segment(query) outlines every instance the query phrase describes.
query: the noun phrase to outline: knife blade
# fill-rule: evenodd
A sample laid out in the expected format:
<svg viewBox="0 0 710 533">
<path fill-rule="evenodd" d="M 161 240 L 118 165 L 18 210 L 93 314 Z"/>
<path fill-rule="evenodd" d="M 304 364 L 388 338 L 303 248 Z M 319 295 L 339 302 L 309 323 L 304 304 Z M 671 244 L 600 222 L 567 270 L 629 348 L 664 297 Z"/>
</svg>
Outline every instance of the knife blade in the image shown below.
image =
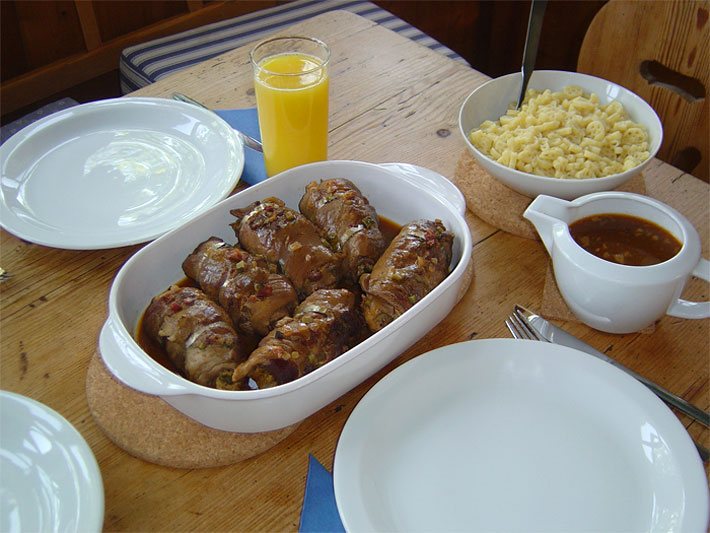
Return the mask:
<svg viewBox="0 0 710 533">
<path fill-rule="evenodd" d="M 587 353 L 604 361 L 627 373 L 645 385 L 660 398 L 688 416 L 706 426 L 710 428 L 710 414 L 623 365 L 614 359 L 601 352 L 540 316 L 521 306 L 515 305 L 515 311 L 519 317 L 526 321 L 539 336 L 548 342 L 570 347 Z"/>
</svg>

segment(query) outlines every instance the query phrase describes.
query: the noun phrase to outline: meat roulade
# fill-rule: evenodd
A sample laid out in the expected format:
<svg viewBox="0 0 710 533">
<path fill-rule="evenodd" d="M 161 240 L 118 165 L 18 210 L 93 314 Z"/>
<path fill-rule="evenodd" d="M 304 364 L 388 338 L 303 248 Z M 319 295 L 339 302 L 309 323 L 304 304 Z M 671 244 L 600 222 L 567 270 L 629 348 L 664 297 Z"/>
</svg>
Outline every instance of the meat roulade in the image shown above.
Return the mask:
<svg viewBox="0 0 710 533">
<path fill-rule="evenodd" d="M 276 386 L 296 379 L 334 359 L 362 340 L 366 329 L 357 308 L 355 294 L 345 289 L 321 289 L 308 296 L 297 308 L 293 317 L 282 319 L 277 325 L 260 343 L 247 360 L 236 368 L 232 377 L 234 388 L 242 389 L 265 388 Z"/>
<path fill-rule="evenodd" d="M 380 330 L 402 314 L 420 300 L 434 288 L 448 275 L 452 252 L 453 236 L 440 221 L 418 220 L 405 225 L 393 240 L 375 265 L 371 273 L 363 275 L 361 279 L 361 286 L 365 294 L 363 301 L 363 313 L 368 326 L 374 332 Z"/>
<path fill-rule="evenodd" d="M 225 376 L 228 380 L 238 363 L 245 360 L 247 354 L 242 352 L 238 336 L 226 312 L 197 288 L 173 286 L 166 291 L 153 298 L 145 313 L 143 325 L 145 332 L 155 341 L 160 344 L 180 372 L 188 379 L 201 385 L 220 388 L 220 382 Z"/>
<path fill-rule="evenodd" d="M 248 334 L 266 335 L 279 319 L 292 314 L 298 302 L 296 291 L 286 277 L 277 273 L 275 265 L 271 264 L 262 256 L 254 256 L 236 246 L 231 246 L 218 238 L 212 237 L 198 246 L 193 253 L 187 257 L 182 266 L 185 274 L 199 284 L 200 288 L 212 299 L 220 304 L 227 312 L 238 330 Z"/>
<path fill-rule="evenodd" d="M 299 204 L 300 211 L 310 220 L 321 228 L 333 249 L 342 252 L 344 276 L 356 286 L 361 275 L 370 272 L 386 247 L 386 242 L 380 230 L 378 216 L 375 210 L 354 184 L 346 179 L 331 179 L 318 182 L 311 182 L 306 187 L 306 191 Z"/>
<path fill-rule="evenodd" d="M 306 296 L 321 288 L 333 288 L 337 286 L 342 276 L 341 257 L 330 248 L 321 236 L 317 227 L 298 212 L 285 206 L 284 202 L 277 198 L 268 198 L 254 203 L 244 208 L 230 211 L 238 219 L 232 225 L 242 247 L 250 253 L 262 255 L 269 261 L 279 265 L 282 273 L 292 282 L 300 297 Z"/>
</svg>

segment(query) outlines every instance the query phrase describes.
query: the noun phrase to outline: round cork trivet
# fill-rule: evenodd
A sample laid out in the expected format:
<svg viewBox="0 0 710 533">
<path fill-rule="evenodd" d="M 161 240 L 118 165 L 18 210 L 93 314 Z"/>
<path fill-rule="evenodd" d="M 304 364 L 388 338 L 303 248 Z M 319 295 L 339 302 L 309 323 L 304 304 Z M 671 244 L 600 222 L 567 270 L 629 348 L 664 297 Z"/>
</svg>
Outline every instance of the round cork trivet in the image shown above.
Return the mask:
<svg viewBox="0 0 710 533">
<path fill-rule="evenodd" d="M 523 213 L 530 203 L 532 199 L 511 189 L 493 177 L 475 162 L 473 157 L 465 150 L 458 161 L 452 182 L 459 188 L 466 199 L 467 207 L 470 211 L 489 224 L 506 232 L 525 238 L 540 240 L 533 225 L 523 217 Z M 615 190 L 646 194 L 644 176 L 640 173 Z"/>
<path fill-rule="evenodd" d="M 165 466 L 180 468 L 205 468 L 233 464 L 264 452 L 289 436 L 296 429 L 298 423 L 275 431 L 259 433 L 232 433 L 209 428 L 182 414 L 159 397 L 143 394 L 118 382 L 107 370 L 99 354 L 95 353 L 89 365 L 86 382 L 86 391 L 89 408 L 97 424 L 115 444 L 137 458 Z"/>
<path fill-rule="evenodd" d="M 90 361 L 86 381 L 86 392 L 89 409 L 97 424 L 112 441 L 131 455 L 156 464 L 179 468 L 205 468 L 232 464 L 264 452 L 274 446 L 287 437 L 296 429 L 298 423 L 276 431 L 260 433 L 232 433 L 209 428 L 182 414 L 160 398 L 142 393 L 124 385 L 115 379 L 106 368 L 100 355 L 96 352 Z M 473 261 L 471 259 L 462 277 L 462 284 L 456 301 L 460 301 L 470 286 L 474 275 Z"/>
<path fill-rule="evenodd" d="M 469 152 L 465 150 L 460 157 L 452 181 L 461 191 L 466 201 L 468 209 L 487 223 L 509 233 L 526 238 L 540 240 L 533 225 L 522 216 L 532 199 L 517 192 L 504 185 L 479 166 Z M 562 297 L 556 284 L 550 263 L 547 270 L 541 306 L 539 314 L 547 318 L 579 322 Z M 645 176 L 640 173 L 615 190 L 646 194 Z M 655 331 L 655 325 L 644 329 L 641 333 L 649 333 Z"/>
</svg>

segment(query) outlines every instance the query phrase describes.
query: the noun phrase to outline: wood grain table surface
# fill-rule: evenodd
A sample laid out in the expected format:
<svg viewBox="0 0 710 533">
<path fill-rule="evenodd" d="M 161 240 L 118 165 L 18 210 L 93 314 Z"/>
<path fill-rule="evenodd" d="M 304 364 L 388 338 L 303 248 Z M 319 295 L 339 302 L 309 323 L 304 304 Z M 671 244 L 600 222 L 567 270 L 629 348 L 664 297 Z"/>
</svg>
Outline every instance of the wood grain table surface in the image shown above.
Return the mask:
<svg viewBox="0 0 710 533">
<path fill-rule="evenodd" d="M 470 339 L 510 337 L 503 321 L 516 303 L 539 310 L 549 258 L 540 242 L 517 237 L 490 226 L 469 212 L 467 218 L 474 241 L 473 261 L 475 277 L 467 293 L 447 318 L 388 366 L 345 395 L 305 420 L 290 436 L 266 453 L 228 467 L 188 470 L 163 467 L 134 458 L 112 443 L 96 424 L 88 409 L 84 386 L 88 364 L 96 349 L 99 331 L 106 318 L 108 291 L 117 271 L 142 245 L 95 251 L 75 251 L 52 249 L 21 240 L 2 230 L 0 264 L 10 275 L 1 284 L 1 388 L 33 398 L 60 412 L 84 435 L 99 462 L 105 490 L 105 531 L 281 531 L 298 529 L 309 453 L 331 470 L 338 436 L 354 406 L 375 383 L 403 362 L 437 347 Z M 300 23 L 286 33 L 308 34 L 326 41 L 332 48 L 329 158 L 376 162 L 408 162 L 428 167 L 450 178 L 465 147 L 456 122 L 461 102 L 488 77 L 348 12 L 332 12 Z M 710 409 L 710 321 L 664 317 L 651 334 L 610 335 L 574 322 L 556 323 L 631 368 L 706 410 Z M 139 91 L 134 95 L 168 97 L 172 91 L 181 91 L 215 108 L 241 108 L 255 106 L 247 46 L 185 70 Z M 646 174 L 648 192 L 685 213 L 699 227 L 704 256 L 708 258 L 708 185 L 656 159 Z M 710 431 L 680 414 L 680 420 L 697 441 L 710 448 Z M 692 300 L 708 299 L 708 285 L 692 279 L 684 294 Z"/>
</svg>

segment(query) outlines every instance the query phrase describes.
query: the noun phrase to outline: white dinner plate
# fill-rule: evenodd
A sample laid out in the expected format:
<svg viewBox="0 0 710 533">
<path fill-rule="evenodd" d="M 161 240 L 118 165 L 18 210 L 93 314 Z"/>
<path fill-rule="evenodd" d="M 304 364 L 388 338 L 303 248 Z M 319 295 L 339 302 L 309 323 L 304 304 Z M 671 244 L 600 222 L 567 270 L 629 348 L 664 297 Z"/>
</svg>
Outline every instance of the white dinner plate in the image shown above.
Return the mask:
<svg viewBox="0 0 710 533">
<path fill-rule="evenodd" d="M 81 435 L 66 419 L 50 408 L 32 399 L 5 391 L 0 391 L 0 529 L 4 533 L 23 532 L 97 532 L 102 530 L 104 507 L 104 495 L 101 475 L 93 453 Z"/>
<path fill-rule="evenodd" d="M 540 342 L 489 338 L 447 346 L 422 355 L 394 370 L 371 389 L 354 409 L 338 442 L 334 465 L 334 489 L 340 516 L 347 531 L 629 531 L 706 531 L 708 516 L 708 490 L 702 463 L 687 432 L 670 410 L 645 387 L 615 367 L 570 348 Z"/>
<path fill-rule="evenodd" d="M 72 249 L 98 249 L 122 246 L 148 241 L 185 222 L 227 196 L 237 184 L 244 166 L 243 145 L 230 126 L 216 114 L 193 105 L 160 98 L 127 97 L 93 102 L 66 109 L 33 123 L 10 138 L 0 148 L 0 225 L 22 239 L 52 247 Z"/>
</svg>

